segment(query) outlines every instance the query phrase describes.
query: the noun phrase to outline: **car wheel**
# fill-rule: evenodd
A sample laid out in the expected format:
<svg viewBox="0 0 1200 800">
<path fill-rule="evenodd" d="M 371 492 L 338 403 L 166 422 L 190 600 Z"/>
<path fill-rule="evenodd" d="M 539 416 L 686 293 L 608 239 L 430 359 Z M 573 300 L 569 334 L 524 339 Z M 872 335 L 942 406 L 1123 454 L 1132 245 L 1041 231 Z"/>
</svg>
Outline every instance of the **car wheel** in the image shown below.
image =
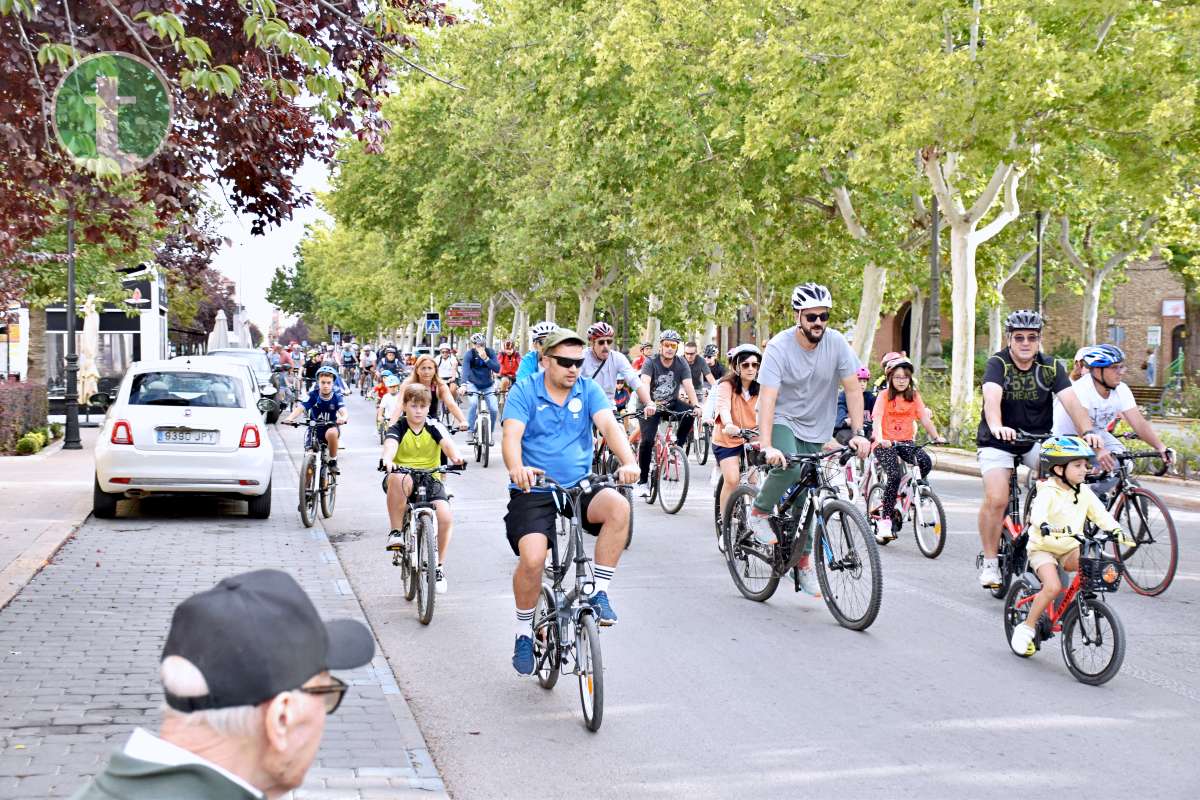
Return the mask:
<svg viewBox="0 0 1200 800">
<path fill-rule="evenodd" d="M 271 510 L 271 496 L 272 492 L 270 483 L 268 483 L 266 490 L 262 495 L 248 498 L 248 517 L 255 519 L 265 519 L 269 518 Z"/>
<path fill-rule="evenodd" d="M 108 493 L 103 491 L 100 487 L 97 476 L 94 480 L 93 505 L 93 513 L 95 517 L 102 519 L 109 519 L 116 517 L 117 505 L 121 495 Z"/>
</svg>

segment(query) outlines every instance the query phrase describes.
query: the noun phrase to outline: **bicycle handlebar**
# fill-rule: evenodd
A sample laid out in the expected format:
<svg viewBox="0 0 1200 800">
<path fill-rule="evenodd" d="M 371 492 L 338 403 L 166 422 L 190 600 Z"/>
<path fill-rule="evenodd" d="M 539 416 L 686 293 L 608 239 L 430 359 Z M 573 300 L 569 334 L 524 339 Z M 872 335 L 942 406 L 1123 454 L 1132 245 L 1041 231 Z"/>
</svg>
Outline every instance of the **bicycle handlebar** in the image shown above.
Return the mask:
<svg viewBox="0 0 1200 800">
<path fill-rule="evenodd" d="M 431 475 L 441 473 L 461 473 L 465 471 L 467 467 L 466 463 L 459 465 L 448 464 L 433 468 L 416 468 L 399 465 L 386 465 L 381 462 L 376 469 L 381 472 L 404 474 Z"/>
<path fill-rule="evenodd" d="M 602 475 L 590 473 L 574 485 L 569 487 L 563 485 L 544 473 L 539 473 L 533 483 L 534 487 L 544 487 L 548 486 L 559 490 L 571 496 L 576 496 L 594 488 L 620 488 L 627 485 L 618 481 L 613 474 Z"/>
<path fill-rule="evenodd" d="M 348 424 L 348 420 L 344 421 L 322 422 L 316 422 L 309 417 L 302 421 L 281 421 L 281 424 L 288 425 L 294 427 L 312 427 L 327 426 L 344 425 Z"/>
</svg>

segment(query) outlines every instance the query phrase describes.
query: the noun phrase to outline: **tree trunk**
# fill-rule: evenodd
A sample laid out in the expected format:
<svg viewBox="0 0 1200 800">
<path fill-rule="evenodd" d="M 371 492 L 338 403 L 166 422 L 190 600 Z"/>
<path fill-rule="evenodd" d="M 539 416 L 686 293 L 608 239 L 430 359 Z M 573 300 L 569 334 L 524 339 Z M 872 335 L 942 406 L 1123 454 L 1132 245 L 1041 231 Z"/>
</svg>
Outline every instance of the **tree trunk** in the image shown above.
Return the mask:
<svg viewBox="0 0 1200 800">
<path fill-rule="evenodd" d="M 1184 273 L 1185 303 L 1184 376 L 1190 379 L 1189 384 L 1195 384 L 1195 377 L 1200 371 L 1200 282 Z M 1167 339 L 1162 349 L 1169 357 L 1159 356 L 1158 373 L 1164 378 L 1159 378 L 1159 384 L 1166 383 L 1165 378 L 1171 360 L 1170 343 Z"/>
<path fill-rule="evenodd" d="M 718 292 L 717 281 L 723 261 L 723 250 L 719 245 L 715 250 L 709 266 L 706 294 L 706 299 L 703 309 L 705 317 L 705 325 L 703 333 L 703 345 L 715 342 L 717 334 L 717 326 L 716 321 Z"/>
<path fill-rule="evenodd" d="M 660 322 L 655 313 L 661 308 L 661 303 L 656 294 L 650 293 L 648 297 L 648 315 L 643 342 L 649 342 L 655 345 L 659 332 L 659 328 Z"/>
<path fill-rule="evenodd" d="M 1100 302 L 1103 279 L 1103 271 L 1095 270 L 1088 270 L 1084 276 L 1085 282 L 1083 294 L 1081 329 L 1081 338 L 1078 344 L 1082 346 L 1097 343 L 1098 306 Z"/>
<path fill-rule="evenodd" d="M 496 303 L 497 299 L 495 294 L 488 297 L 487 308 L 486 337 L 489 346 L 493 341 L 496 318 Z"/>
<path fill-rule="evenodd" d="M 754 333 L 755 343 L 761 347 L 768 339 L 768 319 L 769 313 L 767 308 L 764 303 L 763 290 L 764 288 L 761 274 L 756 281 L 755 292 L 755 320 Z"/>
<path fill-rule="evenodd" d="M 29 306 L 28 317 L 29 321 L 27 335 L 28 348 L 27 355 L 26 381 L 45 387 L 47 384 L 46 353 L 46 312 L 44 307 Z"/>
<path fill-rule="evenodd" d="M 576 326 L 576 332 L 580 335 L 586 335 L 586 331 L 594 321 L 596 301 L 602 292 L 614 283 L 619 274 L 617 267 L 611 267 L 601 272 L 598 267 L 593 272 L 593 280 L 581 290 L 579 298 L 579 309 Z"/>
<path fill-rule="evenodd" d="M 863 287 L 858 316 L 856 321 L 853 348 L 861 363 L 870 364 L 874 340 L 881 316 L 887 277 L 887 269 L 878 267 L 873 263 L 868 263 L 863 272 Z"/>
<path fill-rule="evenodd" d="M 989 307 L 988 312 L 989 336 L 989 353 L 997 353 L 1003 346 L 1003 315 L 1004 307 L 1000 304 L 996 304 Z"/>
<path fill-rule="evenodd" d="M 926 325 L 926 301 L 922 290 L 919 286 L 914 288 L 911 304 L 909 356 L 914 365 L 914 382 L 920 379 L 924 357 L 924 343 L 927 338 Z M 865 365 L 870 362 L 860 361 Z"/>
<path fill-rule="evenodd" d="M 971 234 L 971 224 L 951 224 L 950 236 L 951 248 L 952 309 L 952 357 L 950 402 L 951 408 L 950 428 L 955 438 L 959 440 L 973 421 L 966 416 L 973 407 L 974 396 L 975 316 L 977 285 L 975 266 L 976 245 Z"/>
<path fill-rule="evenodd" d="M 545 320 L 556 325 L 556 302 L 552 300 L 547 300 L 545 303 Z"/>
</svg>

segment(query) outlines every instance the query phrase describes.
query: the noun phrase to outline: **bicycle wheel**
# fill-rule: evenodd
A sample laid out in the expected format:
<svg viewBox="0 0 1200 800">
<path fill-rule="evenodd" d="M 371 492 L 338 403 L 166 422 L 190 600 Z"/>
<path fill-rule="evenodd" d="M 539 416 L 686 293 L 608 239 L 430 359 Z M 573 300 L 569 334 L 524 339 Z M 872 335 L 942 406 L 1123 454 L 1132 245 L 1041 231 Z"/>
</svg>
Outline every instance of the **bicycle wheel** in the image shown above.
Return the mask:
<svg viewBox="0 0 1200 800">
<path fill-rule="evenodd" d="M 629 506 L 629 524 L 625 549 L 629 549 L 632 543 L 635 519 L 635 506 L 633 498 L 633 489 L 629 486 L 622 486 L 620 491 L 624 496 Z"/>
<path fill-rule="evenodd" d="M 405 526 L 403 530 L 405 546 L 404 557 L 401 565 L 405 600 L 412 601 L 417 592 L 418 571 L 416 567 L 417 559 L 413 551 L 417 546 L 418 538 L 414 533 L 413 526 L 417 523 L 410 515 L 406 520 Z"/>
<path fill-rule="evenodd" d="M 880 526 L 886 524 L 890 533 L 890 521 L 881 520 L 881 510 L 883 499 L 883 486 L 875 485 L 870 490 L 866 498 L 866 503 L 867 512 L 866 517 L 872 536 L 878 535 Z M 883 544 L 891 540 L 887 539 Z"/>
<path fill-rule="evenodd" d="M 326 464 L 322 463 L 320 473 L 320 504 L 322 516 L 327 519 L 332 517 L 336 503 L 336 495 L 337 481 L 336 476 L 332 475 Z"/>
<path fill-rule="evenodd" d="M 713 493 L 713 518 L 715 531 L 718 542 L 718 550 L 724 553 L 723 532 L 723 517 L 720 499 L 724 484 L 723 475 L 719 475 L 717 484 Z"/>
<path fill-rule="evenodd" d="M 729 497 L 724 507 L 722 529 L 726 562 L 735 585 L 746 599 L 762 602 L 770 598 L 776 591 L 780 578 L 774 567 L 775 546 L 762 546 L 755 542 L 748 524 L 752 504 L 757 495 L 757 489 L 749 486 L 739 486 Z"/>
<path fill-rule="evenodd" d="M 304 527 L 313 527 L 317 518 L 317 455 L 312 452 L 307 452 L 302 463 L 298 482 L 299 496 L 299 509 Z"/>
<path fill-rule="evenodd" d="M 659 478 L 659 472 L 657 460 L 651 462 L 650 471 L 648 477 L 648 485 L 650 490 L 646 497 L 646 502 L 651 505 L 655 503 L 658 497 L 660 489 Z"/>
<path fill-rule="evenodd" d="M 549 588 L 543 585 L 535 609 L 533 623 L 533 634 L 535 665 L 535 672 L 539 685 L 546 689 L 552 689 L 557 683 L 560 672 L 561 655 L 559 627 L 555 612 L 553 596 Z"/>
<path fill-rule="evenodd" d="M 602 723 L 604 694 L 603 687 L 603 666 L 597 624 L 591 613 L 581 615 L 576 632 L 575 650 L 576 654 L 576 671 L 578 676 L 580 699 L 586 726 L 592 732 L 598 731 Z"/>
<path fill-rule="evenodd" d="M 711 441 L 711 428 L 707 425 L 702 425 L 702 434 L 697 445 L 697 458 L 698 464 L 704 466 L 707 462 L 709 457 Z"/>
<path fill-rule="evenodd" d="M 689 486 L 689 462 L 681 447 L 672 444 L 667 451 L 666 458 L 658 473 L 659 479 L 658 498 L 661 506 L 666 513 L 675 514 L 684 506 Z"/>
<path fill-rule="evenodd" d="M 1029 609 L 1029 603 L 1017 604 L 1035 595 L 1037 591 L 1028 579 L 1021 577 L 1013 581 L 1005 597 L 1004 614 L 1005 643 L 1010 643 L 1016 626 L 1025 622 L 1028 617 Z M 1015 653 L 1009 645 L 1009 650 L 1015 655 L 1025 659 L 1028 655 Z M 1039 639 L 1035 634 L 1035 645 Z"/>
<path fill-rule="evenodd" d="M 1159 596 L 1170 586 L 1178 565 L 1178 541 L 1174 521 L 1162 500 L 1152 492 L 1140 487 L 1129 489 L 1115 501 L 1111 510 L 1124 532 L 1136 543 L 1136 547 L 1122 547 L 1114 542 L 1114 551 L 1123 564 L 1127 581 L 1136 593 L 1148 596 Z"/>
<path fill-rule="evenodd" d="M 915 484 L 916 496 L 913 508 L 912 520 L 915 539 L 920 552 L 929 559 L 935 559 L 940 555 L 945 546 L 947 535 L 945 511 L 939 497 L 929 485 Z"/>
<path fill-rule="evenodd" d="M 490 462 L 491 440 L 490 419 L 488 419 L 482 427 L 485 445 L 482 448 L 482 467 L 486 469 Z"/>
<path fill-rule="evenodd" d="M 437 555 L 437 540 L 436 519 L 429 515 L 421 514 L 417 534 L 417 604 L 418 620 L 424 625 L 428 625 L 432 618 L 435 604 Z"/>
<path fill-rule="evenodd" d="M 1116 613 L 1102 601 L 1085 599 L 1075 603 L 1067 610 L 1062 623 L 1062 654 L 1069 670 L 1078 681 L 1091 685 L 1100 685 L 1114 678 L 1123 663 L 1125 652 L 1125 636 L 1122 623 Z M 1085 609 L 1084 615 L 1080 613 L 1081 607 Z"/>
<path fill-rule="evenodd" d="M 997 599 L 1004 599 L 1014 577 L 1013 552 L 1013 539 L 1006 526 L 1002 527 L 1001 538 L 998 549 L 998 562 L 1001 579 L 1000 584 L 989 589 L 990 593 Z"/>
<path fill-rule="evenodd" d="M 816 561 L 816 571 L 825 602 L 840 625 L 853 630 L 864 630 L 872 624 L 878 613 L 881 602 L 882 578 L 878 550 L 868 525 L 861 512 L 844 499 L 828 499 L 820 510 L 825 523 L 818 527 L 813 555 Z"/>
</svg>

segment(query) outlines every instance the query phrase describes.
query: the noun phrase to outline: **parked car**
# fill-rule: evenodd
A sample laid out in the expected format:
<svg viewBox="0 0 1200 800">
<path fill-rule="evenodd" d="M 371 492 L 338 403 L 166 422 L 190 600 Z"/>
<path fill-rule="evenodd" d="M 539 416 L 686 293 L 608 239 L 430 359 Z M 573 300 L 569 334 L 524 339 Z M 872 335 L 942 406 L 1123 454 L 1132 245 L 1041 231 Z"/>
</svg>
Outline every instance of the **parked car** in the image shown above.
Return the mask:
<svg viewBox="0 0 1200 800">
<path fill-rule="evenodd" d="M 269 359 L 263 351 L 253 348 L 222 348 L 210 351 L 205 355 L 237 359 L 249 364 L 255 375 L 259 385 L 261 394 L 273 400 L 278 391 L 281 379 L 273 369 Z M 271 424 L 276 423 L 281 410 L 277 408 L 268 414 L 266 421 Z M 270 387 L 269 392 L 265 387 Z"/>
<path fill-rule="evenodd" d="M 136 362 L 128 371 L 114 397 L 98 395 L 93 400 L 108 407 L 96 444 L 93 513 L 100 518 L 114 517 L 120 498 L 165 494 L 195 494 L 232 496 L 247 499 L 249 516 L 264 519 L 270 516 L 273 451 L 261 414 L 270 411 L 274 401 L 258 396 L 243 364 L 221 358 L 183 357 L 167 361 Z"/>
</svg>

